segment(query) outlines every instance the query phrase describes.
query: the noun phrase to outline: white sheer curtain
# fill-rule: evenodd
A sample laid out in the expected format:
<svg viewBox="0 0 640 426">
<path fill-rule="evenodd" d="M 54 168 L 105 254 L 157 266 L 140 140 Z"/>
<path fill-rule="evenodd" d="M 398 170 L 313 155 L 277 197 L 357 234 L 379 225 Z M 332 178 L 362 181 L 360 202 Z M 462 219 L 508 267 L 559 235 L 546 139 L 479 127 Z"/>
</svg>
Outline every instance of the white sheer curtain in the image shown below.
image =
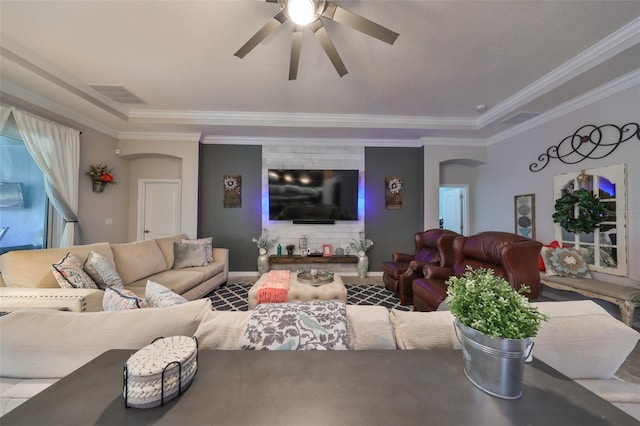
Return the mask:
<svg viewBox="0 0 640 426">
<path fill-rule="evenodd" d="M 82 239 L 81 229 L 77 220 L 78 200 L 78 183 L 80 155 L 79 131 L 66 127 L 19 110 L 11 107 L 20 134 L 27 149 L 45 177 L 45 188 L 50 201 L 62 217 L 65 222 L 60 242 L 60 247 L 82 244 Z M 1 112 L 0 118 L 4 117 L 4 108 Z"/>
<path fill-rule="evenodd" d="M 0 105 L 0 131 L 3 129 L 9 116 L 11 113 L 11 108 Z"/>
</svg>

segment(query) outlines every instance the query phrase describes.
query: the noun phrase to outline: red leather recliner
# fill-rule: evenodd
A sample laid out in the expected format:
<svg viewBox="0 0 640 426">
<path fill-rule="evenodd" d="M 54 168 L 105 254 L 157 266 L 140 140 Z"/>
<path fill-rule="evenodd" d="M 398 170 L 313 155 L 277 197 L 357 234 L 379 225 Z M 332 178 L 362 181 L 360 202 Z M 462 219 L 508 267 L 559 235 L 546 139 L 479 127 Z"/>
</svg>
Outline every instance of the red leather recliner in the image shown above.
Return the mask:
<svg viewBox="0 0 640 426">
<path fill-rule="evenodd" d="M 415 279 L 412 284 L 414 310 L 421 311 L 434 311 L 446 297 L 447 286 L 445 281 L 451 276 L 463 276 L 468 265 L 474 268 L 489 268 L 494 270 L 496 275 L 506 279 L 514 289 L 518 289 L 524 284 L 531 290 L 524 295 L 531 299 L 538 299 L 540 292 L 540 275 L 538 267 L 538 260 L 542 243 L 515 234 L 504 232 L 491 231 L 479 233 L 468 237 L 458 236 L 453 241 L 452 259 L 443 258 L 442 265 L 425 265 L 423 269 L 423 277 Z"/>
<path fill-rule="evenodd" d="M 402 305 L 411 304 L 412 300 L 412 286 L 413 280 L 422 276 L 422 271 L 425 264 L 440 264 L 442 256 L 441 250 L 450 250 L 441 247 L 446 246 L 451 247 L 454 238 L 460 235 L 455 232 L 443 229 L 434 229 L 414 234 L 415 251 L 413 255 L 405 253 L 394 252 L 392 256 L 392 261 L 383 262 L 383 279 L 386 288 L 399 294 Z M 449 241 L 448 245 L 445 241 Z"/>
</svg>

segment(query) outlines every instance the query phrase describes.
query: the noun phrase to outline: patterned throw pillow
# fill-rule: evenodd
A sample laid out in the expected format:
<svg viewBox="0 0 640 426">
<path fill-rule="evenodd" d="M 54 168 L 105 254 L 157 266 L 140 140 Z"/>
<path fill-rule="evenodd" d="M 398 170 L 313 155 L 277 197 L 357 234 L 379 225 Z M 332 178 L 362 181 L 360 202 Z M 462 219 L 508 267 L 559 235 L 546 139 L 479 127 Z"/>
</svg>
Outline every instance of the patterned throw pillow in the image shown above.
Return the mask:
<svg viewBox="0 0 640 426">
<path fill-rule="evenodd" d="M 105 293 L 103 297 L 103 311 L 111 311 L 132 309 L 145 308 L 149 307 L 145 300 L 138 297 L 130 290 L 122 288 L 122 289 L 110 286 L 105 289 Z"/>
<path fill-rule="evenodd" d="M 188 300 L 164 286 L 148 279 L 145 290 L 145 299 L 150 307 L 167 307 L 188 302 Z"/>
<path fill-rule="evenodd" d="M 539 257 L 539 263 L 538 261 L 540 271 L 544 272 L 546 269 L 542 255 L 542 251 Z M 543 245 L 543 247 L 558 248 L 562 247 L 558 241 L 554 240 L 548 245 Z"/>
<path fill-rule="evenodd" d="M 77 288 L 98 289 L 97 285 L 83 269 L 83 263 L 81 259 L 70 253 L 69 253 L 59 262 L 52 265 L 52 272 L 56 280 L 61 288 Z"/>
<path fill-rule="evenodd" d="M 554 275 L 575 278 L 590 278 L 591 274 L 588 269 L 588 264 L 577 250 L 566 248 L 551 248 L 543 247 L 541 251 L 546 270 L 546 275 Z"/>
<path fill-rule="evenodd" d="M 100 289 L 105 289 L 109 286 L 113 286 L 117 288 L 123 288 L 124 286 L 121 278 L 119 275 L 113 262 L 102 254 L 92 250 L 89 254 L 85 262 L 84 267 L 85 272 L 93 279 Z"/>
<path fill-rule="evenodd" d="M 213 254 L 213 250 L 212 237 L 206 237 L 208 238 L 194 239 L 181 239 L 181 243 L 192 244 L 196 244 L 201 245 L 205 247 L 206 258 L 208 263 L 210 263 L 214 261 Z"/>
<path fill-rule="evenodd" d="M 205 248 L 203 245 L 195 244 L 185 244 L 174 242 L 174 260 L 173 269 L 177 269 L 189 267 L 203 266 L 207 264 Z"/>
<path fill-rule="evenodd" d="M 240 343 L 241 349 L 248 350 L 348 350 L 348 338 L 345 303 L 337 300 L 325 301 L 314 300 L 309 302 L 281 303 L 268 303 L 258 305 L 251 315 L 247 323 Z"/>
</svg>

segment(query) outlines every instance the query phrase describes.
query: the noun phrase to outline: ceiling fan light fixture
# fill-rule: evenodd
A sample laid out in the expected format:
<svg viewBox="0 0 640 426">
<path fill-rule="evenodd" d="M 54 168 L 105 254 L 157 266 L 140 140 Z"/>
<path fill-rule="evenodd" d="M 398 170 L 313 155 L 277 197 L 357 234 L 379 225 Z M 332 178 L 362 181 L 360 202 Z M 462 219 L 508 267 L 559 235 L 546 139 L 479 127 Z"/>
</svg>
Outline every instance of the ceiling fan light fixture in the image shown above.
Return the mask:
<svg viewBox="0 0 640 426">
<path fill-rule="evenodd" d="M 318 19 L 318 14 L 316 13 L 317 5 L 315 0 L 287 0 L 286 10 L 287 14 L 294 23 L 300 25 L 306 25 Z"/>
</svg>

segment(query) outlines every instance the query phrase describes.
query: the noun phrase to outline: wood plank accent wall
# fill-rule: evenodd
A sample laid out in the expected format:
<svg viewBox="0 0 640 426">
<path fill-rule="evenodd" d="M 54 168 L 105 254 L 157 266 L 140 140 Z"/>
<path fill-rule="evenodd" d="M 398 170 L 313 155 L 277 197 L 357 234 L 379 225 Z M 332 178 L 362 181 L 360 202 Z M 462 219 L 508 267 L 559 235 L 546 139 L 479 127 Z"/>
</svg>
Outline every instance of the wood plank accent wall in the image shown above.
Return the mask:
<svg viewBox="0 0 640 426">
<path fill-rule="evenodd" d="M 313 251 L 322 252 L 322 244 L 331 244 L 334 252 L 337 247 L 347 248 L 352 239 L 357 238 L 360 232 L 364 231 L 364 179 L 365 165 L 364 146 L 313 145 L 272 145 L 263 147 L 262 180 L 262 226 L 269 231 L 272 236 L 277 237 L 284 251 L 287 244 L 294 244 L 296 248 L 293 253 L 299 254 L 298 242 L 300 237 L 304 235 L 307 239 L 307 246 Z M 268 169 L 288 169 L 359 169 L 359 214 L 358 221 L 337 221 L 332 225 L 295 225 L 290 221 L 270 221 L 268 209 Z M 273 247 L 269 254 L 276 254 L 276 247 Z"/>
</svg>

